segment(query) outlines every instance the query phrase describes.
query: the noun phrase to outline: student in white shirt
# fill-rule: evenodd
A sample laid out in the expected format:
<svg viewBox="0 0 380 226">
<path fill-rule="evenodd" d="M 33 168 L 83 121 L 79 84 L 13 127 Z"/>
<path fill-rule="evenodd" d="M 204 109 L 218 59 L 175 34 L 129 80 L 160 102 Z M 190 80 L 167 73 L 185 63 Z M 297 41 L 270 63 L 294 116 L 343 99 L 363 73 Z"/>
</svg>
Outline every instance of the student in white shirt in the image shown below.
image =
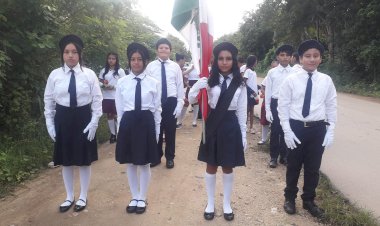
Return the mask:
<svg viewBox="0 0 380 226">
<path fill-rule="evenodd" d="M 157 150 L 157 144 L 159 133 L 161 118 L 161 102 L 159 88 L 159 82 L 146 74 L 145 70 L 149 57 L 149 52 L 146 47 L 138 43 L 131 43 L 127 48 L 128 63 L 130 66 L 130 74 L 118 80 L 115 99 L 119 125 L 118 140 L 116 144 L 116 160 L 121 164 L 127 164 L 127 176 L 132 198 L 129 204 L 126 208 L 127 213 L 135 213 L 140 214 L 145 212 L 146 208 L 146 195 L 151 176 L 150 164 L 159 161 L 159 154 Z M 138 180 L 138 170 L 140 175 Z"/>
<path fill-rule="evenodd" d="M 289 45 L 281 45 L 276 51 L 276 57 L 279 62 L 278 66 L 269 70 L 267 74 L 266 84 L 265 91 L 265 103 L 266 117 L 267 121 L 271 122 L 270 149 L 270 160 L 269 165 L 272 169 L 277 167 L 278 156 L 280 156 L 280 163 L 286 165 L 286 158 L 287 152 L 284 141 L 283 133 L 278 116 L 277 108 L 279 91 L 282 84 L 286 77 L 294 72 L 289 64 L 291 56 L 293 52 L 293 47 Z"/>
<path fill-rule="evenodd" d="M 62 175 L 67 195 L 65 200 L 59 207 L 59 212 L 66 212 L 74 203 L 74 166 L 79 166 L 80 180 L 80 194 L 73 210 L 77 212 L 84 210 L 87 204 L 87 194 L 89 187 L 91 172 L 91 162 L 98 160 L 97 149 L 96 132 L 98 125 L 98 121 L 102 114 L 102 95 L 96 74 L 91 70 L 82 66 L 82 50 L 84 45 L 81 39 L 75 35 L 67 35 L 60 40 L 59 45 L 61 52 L 62 67 L 53 70 L 49 76 L 45 90 L 44 96 L 46 125 L 50 136 L 54 142 L 54 155 L 53 159 L 55 165 L 62 165 Z"/>
<path fill-rule="evenodd" d="M 255 131 L 253 127 L 254 109 L 254 105 L 258 104 L 259 99 L 258 95 L 257 78 L 256 71 L 255 73 L 254 68 L 256 65 L 257 59 L 255 55 L 251 55 L 247 57 L 246 69 L 243 76 L 245 83 L 246 81 L 247 89 L 247 115 L 249 116 L 250 126 L 251 127 L 247 128 L 247 132 L 249 132 L 254 135 Z"/>
<path fill-rule="evenodd" d="M 162 117 L 160 133 L 158 145 L 158 150 L 161 157 L 163 156 L 163 133 L 165 133 L 165 150 L 166 166 L 169 170 L 174 167 L 175 148 L 176 124 L 176 119 L 180 116 L 184 103 L 184 99 L 185 95 L 184 91 L 182 71 L 177 63 L 170 60 L 169 58 L 171 51 L 171 42 L 165 38 L 162 38 L 157 41 L 156 45 L 157 59 L 148 64 L 146 70 L 148 75 L 151 76 L 160 82 L 161 99 L 162 109 Z M 152 163 L 151 167 L 158 165 L 161 161 L 161 159 L 156 163 Z"/>
<path fill-rule="evenodd" d="M 298 191 L 297 183 L 300 175 L 300 171 L 303 165 L 304 171 L 303 193 L 301 196 L 304 208 L 315 217 L 323 217 L 323 211 L 315 204 L 314 200 L 316 196 L 316 189 L 319 179 L 319 171 L 324 150 L 332 144 L 334 139 L 334 131 L 337 118 L 337 97 L 336 90 L 331 77 L 317 70 L 322 58 L 324 48 L 317 40 L 307 40 L 300 44 L 298 51 L 303 69 L 292 75 L 286 78 L 280 90 L 279 95 L 278 110 L 281 123 L 285 136 L 286 145 L 289 149 L 288 162 L 286 174 L 286 181 L 284 210 L 289 214 L 293 214 L 296 212 L 295 201 Z"/>
<path fill-rule="evenodd" d="M 107 116 L 109 129 L 111 134 L 110 139 L 110 144 L 116 142 L 117 120 L 116 110 L 115 103 L 115 94 L 117 82 L 119 78 L 125 76 L 124 70 L 120 67 L 118 54 L 110 51 L 107 55 L 105 67 L 100 72 L 99 76 L 99 80 L 101 83 L 102 92 L 103 96 L 103 100 L 102 105 L 103 113 L 108 115 Z"/>
<path fill-rule="evenodd" d="M 238 50 L 234 45 L 228 42 L 222 42 L 213 49 L 214 61 L 209 79 L 204 77 L 200 79 L 194 84 L 189 93 L 189 103 L 196 103 L 198 94 L 201 89 L 206 88 L 208 95 L 208 101 L 211 111 L 206 122 L 206 126 L 205 143 L 201 142 L 198 154 L 198 160 L 202 161 L 207 163 L 205 176 L 208 201 L 204 214 L 205 220 L 212 220 L 215 214 L 214 199 L 215 194 L 216 174 L 218 166 L 222 166 L 223 176 L 223 210 L 225 220 L 230 221 L 234 219 L 234 214 L 232 210 L 230 201 L 232 190 L 234 176 L 233 171 L 233 167 L 245 165 L 244 151 L 247 145 L 246 139 L 247 99 L 247 93 L 245 85 L 237 64 L 237 56 Z"/>
</svg>

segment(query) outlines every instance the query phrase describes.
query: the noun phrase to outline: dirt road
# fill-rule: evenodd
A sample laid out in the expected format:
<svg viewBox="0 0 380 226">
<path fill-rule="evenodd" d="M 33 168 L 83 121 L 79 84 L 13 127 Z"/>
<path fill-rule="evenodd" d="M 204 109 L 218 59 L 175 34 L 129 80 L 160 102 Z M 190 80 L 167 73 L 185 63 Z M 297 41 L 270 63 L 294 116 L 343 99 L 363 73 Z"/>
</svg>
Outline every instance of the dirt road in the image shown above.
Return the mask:
<svg viewBox="0 0 380 226">
<path fill-rule="evenodd" d="M 335 139 L 334 145 L 324 153 L 321 170 L 329 177 L 334 185 L 348 198 L 359 206 L 363 207 L 373 212 L 375 216 L 380 217 L 380 180 L 379 180 L 380 166 L 380 101 L 372 98 L 368 98 L 339 93 L 338 96 L 338 122 L 336 126 Z"/>
<path fill-rule="evenodd" d="M 271 169 L 267 166 L 268 154 L 263 152 L 256 144 L 259 135 L 248 134 L 249 148 L 246 154 L 247 167 L 236 168 L 234 189 L 232 197 L 232 206 L 235 213 L 235 220 L 227 223 L 222 216 L 222 180 L 220 170 L 217 176 L 216 205 L 216 218 L 210 222 L 206 222 L 203 218 L 203 211 L 206 204 L 206 194 L 204 186 L 204 178 L 205 164 L 196 160 L 201 131 L 200 121 L 197 128 L 192 128 L 189 118 L 186 118 L 184 127 L 177 131 L 177 148 L 174 169 L 169 170 L 162 164 L 152 169 L 152 180 L 148 195 L 148 203 L 147 212 L 142 215 L 126 214 L 125 207 L 129 203 L 130 195 L 124 165 L 120 165 L 114 161 L 114 151 L 115 145 L 105 144 L 99 147 L 99 160 L 92 165 L 92 178 L 89 193 L 87 209 L 78 214 L 73 212 L 72 209 L 65 213 L 58 213 L 58 205 L 66 198 L 60 168 L 46 170 L 36 178 L 23 184 L 14 194 L 0 201 L 0 226 L 40 225 L 45 226 L 61 225 L 90 226 L 108 225 L 232 225 L 320 225 L 302 208 L 300 199 L 297 200 L 298 213 L 290 217 L 282 210 L 285 167 L 281 166 L 276 169 Z M 78 198 L 79 188 L 79 181 L 76 169 L 75 190 L 76 198 Z"/>
</svg>

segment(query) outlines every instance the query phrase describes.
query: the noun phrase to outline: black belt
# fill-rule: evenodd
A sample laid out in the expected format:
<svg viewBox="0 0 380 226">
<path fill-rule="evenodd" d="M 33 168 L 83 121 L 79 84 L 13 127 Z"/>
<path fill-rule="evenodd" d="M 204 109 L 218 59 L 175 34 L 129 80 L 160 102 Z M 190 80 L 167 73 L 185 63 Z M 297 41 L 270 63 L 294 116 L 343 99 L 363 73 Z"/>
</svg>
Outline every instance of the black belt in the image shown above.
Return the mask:
<svg viewBox="0 0 380 226">
<path fill-rule="evenodd" d="M 314 127 L 324 125 L 330 125 L 329 123 L 323 120 L 315 121 L 304 122 L 302 121 L 290 119 L 290 122 L 293 123 L 298 124 L 298 125 L 302 124 L 303 127 Z"/>
</svg>

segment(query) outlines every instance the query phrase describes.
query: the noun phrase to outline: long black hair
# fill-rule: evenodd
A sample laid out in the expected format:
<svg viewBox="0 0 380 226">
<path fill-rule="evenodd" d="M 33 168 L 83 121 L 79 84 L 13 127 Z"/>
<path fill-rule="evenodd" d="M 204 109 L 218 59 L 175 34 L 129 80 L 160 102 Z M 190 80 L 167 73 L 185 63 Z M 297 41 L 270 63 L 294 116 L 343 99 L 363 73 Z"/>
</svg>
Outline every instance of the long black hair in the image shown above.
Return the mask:
<svg viewBox="0 0 380 226">
<path fill-rule="evenodd" d="M 214 55 L 214 60 L 211 69 L 210 76 L 208 80 L 208 85 L 211 87 L 213 87 L 220 84 L 220 79 L 219 81 L 220 75 L 220 71 L 218 65 L 218 57 L 221 51 L 219 51 L 217 55 Z M 239 86 L 244 84 L 243 81 L 243 79 L 240 73 L 240 70 L 238 66 L 237 56 L 234 54 L 228 49 L 221 49 L 224 50 L 231 52 L 233 61 L 232 68 L 233 79 L 232 79 L 231 83 L 233 83 L 239 85 Z"/>
<path fill-rule="evenodd" d="M 108 59 L 110 55 L 114 55 L 116 58 L 116 64 L 115 64 L 113 76 L 115 77 L 119 75 L 118 72 L 120 68 L 119 62 L 119 58 L 117 53 L 113 52 L 109 52 L 107 55 L 106 59 L 105 70 L 102 76 L 103 76 L 104 79 L 104 77 L 109 71 L 110 70 L 110 66 L 108 62 Z"/>
<path fill-rule="evenodd" d="M 72 42 L 65 44 L 62 50 L 61 51 L 61 59 L 62 67 L 63 67 L 65 63 L 64 60 L 63 56 L 64 54 L 64 50 L 68 44 L 73 44 L 75 47 L 78 53 L 79 57 L 79 63 L 81 68 L 83 64 L 82 53 L 82 47 L 76 43 Z"/>
<path fill-rule="evenodd" d="M 247 57 L 246 64 L 246 68 L 249 68 L 254 71 L 254 65 L 255 65 L 257 61 L 257 57 L 254 55 L 250 55 Z"/>
<path fill-rule="evenodd" d="M 147 65 L 150 57 L 149 54 L 149 53 L 146 47 L 141 45 L 142 44 L 134 43 L 133 43 L 128 46 L 129 47 L 130 47 L 127 52 L 128 62 L 129 67 L 131 70 L 131 59 L 133 54 L 137 52 L 138 53 L 140 54 L 143 62 L 143 67 L 144 71 Z"/>
</svg>

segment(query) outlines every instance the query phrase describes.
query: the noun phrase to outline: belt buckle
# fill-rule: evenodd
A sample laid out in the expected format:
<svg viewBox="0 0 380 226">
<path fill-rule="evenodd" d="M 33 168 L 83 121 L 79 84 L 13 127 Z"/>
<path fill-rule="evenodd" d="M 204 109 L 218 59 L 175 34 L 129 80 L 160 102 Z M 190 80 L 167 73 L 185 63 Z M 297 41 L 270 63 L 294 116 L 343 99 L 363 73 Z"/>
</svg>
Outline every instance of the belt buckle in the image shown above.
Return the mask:
<svg viewBox="0 0 380 226">
<path fill-rule="evenodd" d="M 305 128 L 310 127 L 308 124 L 308 122 L 304 122 L 304 126 Z"/>
</svg>

